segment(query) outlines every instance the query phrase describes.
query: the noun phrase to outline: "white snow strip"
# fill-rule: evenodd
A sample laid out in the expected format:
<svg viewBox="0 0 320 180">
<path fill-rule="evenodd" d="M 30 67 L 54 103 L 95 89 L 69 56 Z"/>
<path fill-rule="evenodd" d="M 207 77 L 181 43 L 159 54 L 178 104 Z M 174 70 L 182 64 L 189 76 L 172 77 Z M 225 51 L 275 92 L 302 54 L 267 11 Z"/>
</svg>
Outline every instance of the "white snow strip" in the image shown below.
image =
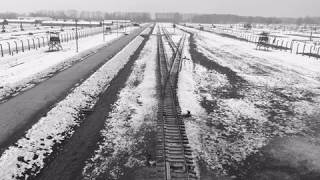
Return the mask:
<svg viewBox="0 0 320 180">
<path fill-rule="evenodd" d="M 181 70 L 179 74 L 178 85 L 178 89 L 177 93 L 180 107 L 183 113 L 187 111 L 187 110 L 191 111 L 192 114 L 201 115 L 205 114 L 205 113 L 204 109 L 200 106 L 200 98 L 198 94 L 196 94 L 195 83 L 193 75 L 194 66 L 195 66 L 192 61 L 191 56 L 189 52 L 189 39 L 187 36 L 185 44 L 184 55 L 185 59 L 183 59 L 182 66 Z"/>
<path fill-rule="evenodd" d="M 154 126 L 156 121 L 157 104 L 156 93 L 156 76 L 155 72 L 156 66 L 156 58 L 157 48 L 156 37 L 152 36 L 146 44 L 134 65 L 132 74 L 129 77 L 124 88 L 120 91 L 119 98 L 115 104 L 113 109 L 105 123 L 105 128 L 100 132 L 103 137 L 103 141 L 99 143 L 99 148 L 94 153 L 94 154 L 87 162 L 83 172 L 84 179 L 93 179 L 97 178 L 102 174 L 107 175 L 115 180 L 124 173 L 122 167 L 130 168 L 138 166 L 143 166 L 145 159 L 138 158 L 137 155 L 141 154 L 146 149 L 141 149 L 138 144 L 144 143 L 143 140 L 146 127 Z M 123 154 L 127 154 L 124 158 Z M 122 164 L 118 162 L 125 162 Z"/>
</svg>

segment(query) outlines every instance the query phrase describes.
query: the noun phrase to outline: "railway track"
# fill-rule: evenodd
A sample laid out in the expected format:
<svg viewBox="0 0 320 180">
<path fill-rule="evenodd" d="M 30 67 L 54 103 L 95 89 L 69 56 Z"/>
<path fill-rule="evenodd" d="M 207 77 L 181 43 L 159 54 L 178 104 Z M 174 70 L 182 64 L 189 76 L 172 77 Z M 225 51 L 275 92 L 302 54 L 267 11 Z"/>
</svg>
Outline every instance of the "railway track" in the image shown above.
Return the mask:
<svg viewBox="0 0 320 180">
<path fill-rule="evenodd" d="M 158 61 L 160 88 L 159 90 L 160 94 L 159 108 L 158 112 L 157 133 L 157 166 L 160 179 L 169 180 L 194 180 L 198 179 L 194 169 L 192 153 L 185 130 L 184 123 L 181 116 L 181 112 L 176 94 L 176 90 L 178 75 L 181 63 L 181 56 L 183 49 L 186 36 L 183 36 L 178 44 L 173 56 L 174 57 L 173 62 L 168 69 L 168 63 L 162 39 L 163 33 L 162 35 L 159 27 L 157 35 L 158 42 L 158 56 L 157 54 Z M 166 38 L 170 38 L 167 33 Z"/>
</svg>

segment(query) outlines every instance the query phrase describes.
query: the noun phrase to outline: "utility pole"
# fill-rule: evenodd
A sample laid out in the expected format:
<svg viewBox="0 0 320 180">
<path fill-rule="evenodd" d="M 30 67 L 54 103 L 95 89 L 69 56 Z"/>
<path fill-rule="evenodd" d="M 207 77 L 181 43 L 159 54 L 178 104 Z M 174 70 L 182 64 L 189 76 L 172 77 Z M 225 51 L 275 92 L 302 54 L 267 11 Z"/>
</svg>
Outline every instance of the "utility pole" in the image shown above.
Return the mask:
<svg viewBox="0 0 320 180">
<path fill-rule="evenodd" d="M 76 51 L 78 54 L 78 26 L 77 28 L 78 19 L 75 19 L 75 23 L 76 33 Z"/>
</svg>

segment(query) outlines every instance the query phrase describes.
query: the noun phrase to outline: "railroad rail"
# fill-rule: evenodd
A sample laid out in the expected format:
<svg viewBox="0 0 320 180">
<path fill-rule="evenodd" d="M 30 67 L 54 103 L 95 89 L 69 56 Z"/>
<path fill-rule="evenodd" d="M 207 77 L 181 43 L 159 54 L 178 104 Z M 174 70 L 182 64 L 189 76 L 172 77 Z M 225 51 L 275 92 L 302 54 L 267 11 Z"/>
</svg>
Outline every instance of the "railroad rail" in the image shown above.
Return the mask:
<svg viewBox="0 0 320 180">
<path fill-rule="evenodd" d="M 158 59 L 159 78 L 160 84 L 159 93 L 160 91 L 160 97 L 158 113 L 157 132 L 157 166 L 160 179 L 169 180 L 194 180 L 198 179 L 194 169 L 195 167 L 193 161 L 192 152 L 186 135 L 184 123 L 181 116 L 181 112 L 176 94 L 176 87 L 178 75 L 181 63 L 181 56 L 183 49 L 186 36 L 183 36 L 177 46 L 177 50 L 173 53 L 175 57 L 170 69 L 168 68 L 168 64 L 162 38 L 164 36 L 162 35 L 159 27 L 157 35 L 158 51 L 157 57 Z"/>
</svg>

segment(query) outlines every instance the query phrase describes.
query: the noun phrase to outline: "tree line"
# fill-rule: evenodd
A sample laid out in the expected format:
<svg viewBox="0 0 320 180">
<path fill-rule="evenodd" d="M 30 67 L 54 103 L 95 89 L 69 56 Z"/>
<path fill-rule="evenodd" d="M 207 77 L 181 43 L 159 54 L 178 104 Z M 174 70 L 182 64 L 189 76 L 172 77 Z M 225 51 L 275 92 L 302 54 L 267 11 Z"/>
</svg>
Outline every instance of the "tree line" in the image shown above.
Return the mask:
<svg viewBox="0 0 320 180">
<path fill-rule="evenodd" d="M 290 18 L 283 18 L 273 17 L 245 16 L 217 14 L 205 14 L 203 15 L 195 15 L 190 18 L 184 20 L 189 21 L 195 23 L 210 23 L 215 24 L 215 23 L 219 24 L 230 23 L 252 23 L 273 24 L 278 24 L 282 23 L 287 24 L 299 24 L 297 25 L 306 24 L 320 24 L 320 17 L 310 17 Z"/>
<path fill-rule="evenodd" d="M 278 24 L 282 23 L 291 24 L 320 24 L 320 17 L 311 17 L 289 18 L 270 17 L 248 16 L 243 16 L 228 14 L 192 14 L 170 13 L 156 13 L 154 20 L 159 21 L 164 21 L 176 23 L 182 22 L 203 23 L 220 24 L 227 23 L 225 24 L 238 23 L 251 23 L 274 24 Z M 39 11 L 33 12 L 26 14 L 20 14 L 13 12 L 6 12 L 0 13 L 0 19 L 14 19 L 20 16 L 43 17 L 49 17 L 55 19 L 74 19 L 76 18 L 91 21 L 100 21 L 103 19 L 126 19 L 138 22 L 149 22 L 153 20 L 150 13 L 142 12 L 114 12 L 88 11 L 66 10 L 41 10 Z"/>
<path fill-rule="evenodd" d="M 88 11 L 66 10 L 56 10 L 58 11 L 50 10 L 38 10 L 40 11 L 33 12 L 26 14 L 20 14 L 12 12 L 8 12 L 0 13 L 0 19 L 15 19 L 19 17 L 19 16 L 40 17 L 48 17 L 54 19 L 61 19 L 65 20 L 70 19 L 79 19 L 91 21 L 100 21 L 104 19 L 108 19 L 117 20 L 119 19 L 124 20 L 130 20 L 138 22 L 149 22 L 151 21 L 151 17 L 150 13 L 140 12 L 115 12 L 109 13 L 98 11 Z"/>
</svg>

